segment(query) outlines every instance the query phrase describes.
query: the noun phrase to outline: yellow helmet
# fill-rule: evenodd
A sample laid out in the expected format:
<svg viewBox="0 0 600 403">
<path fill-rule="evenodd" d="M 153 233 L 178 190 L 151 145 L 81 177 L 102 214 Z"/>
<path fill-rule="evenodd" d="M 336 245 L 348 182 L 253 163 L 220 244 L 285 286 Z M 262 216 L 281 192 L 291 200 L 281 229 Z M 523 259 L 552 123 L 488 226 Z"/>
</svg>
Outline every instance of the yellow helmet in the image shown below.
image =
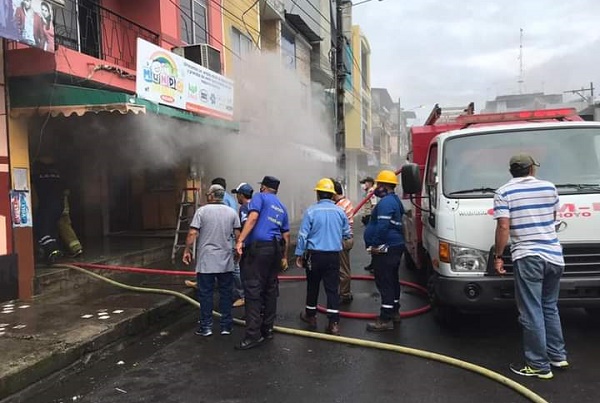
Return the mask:
<svg viewBox="0 0 600 403">
<path fill-rule="evenodd" d="M 323 178 L 318 181 L 314 190 L 316 191 L 320 191 L 335 194 L 334 185 L 330 178 Z"/>
<path fill-rule="evenodd" d="M 381 171 L 380 171 L 375 180 L 375 182 L 392 184 L 396 185 L 400 184 L 399 183 L 397 176 L 393 171 L 389 170 L 383 170 Z"/>
</svg>

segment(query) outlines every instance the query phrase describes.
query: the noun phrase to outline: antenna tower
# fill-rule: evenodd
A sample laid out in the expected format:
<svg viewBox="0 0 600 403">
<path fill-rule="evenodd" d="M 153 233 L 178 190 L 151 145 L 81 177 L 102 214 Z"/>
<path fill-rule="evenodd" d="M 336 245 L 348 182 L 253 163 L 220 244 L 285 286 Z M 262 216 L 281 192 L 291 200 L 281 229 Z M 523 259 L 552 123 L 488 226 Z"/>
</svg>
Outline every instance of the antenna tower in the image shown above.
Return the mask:
<svg viewBox="0 0 600 403">
<path fill-rule="evenodd" d="M 523 82 L 524 84 L 523 75 L 523 30 L 524 29 L 520 28 L 520 38 L 519 55 L 518 60 L 519 58 L 519 76 L 518 80 L 519 90 L 519 94 L 523 94 Z"/>
</svg>

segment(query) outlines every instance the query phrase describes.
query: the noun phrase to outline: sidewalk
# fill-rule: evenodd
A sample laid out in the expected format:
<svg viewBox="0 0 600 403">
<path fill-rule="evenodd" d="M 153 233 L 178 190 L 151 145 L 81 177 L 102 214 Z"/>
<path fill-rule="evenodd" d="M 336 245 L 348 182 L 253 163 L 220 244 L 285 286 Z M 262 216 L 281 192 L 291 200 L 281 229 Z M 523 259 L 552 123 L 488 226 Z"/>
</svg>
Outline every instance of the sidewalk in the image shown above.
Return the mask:
<svg viewBox="0 0 600 403">
<path fill-rule="evenodd" d="M 36 283 L 41 292 L 31 303 L 12 302 L 0 304 L 0 400 L 4 403 L 20 401 L 17 396 L 10 396 L 27 388 L 47 377 L 78 362 L 92 360 L 95 354 L 109 346 L 146 331 L 152 326 L 166 325 L 193 311 L 193 307 L 177 297 L 155 294 L 141 294 L 118 288 L 73 270 L 53 268 L 40 269 Z M 193 278 L 186 276 L 163 276 L 94 271 L 123 283 L 143 287 L 169 289 L 194 297 L 194 290 L 184 286 L 184 280 Z M 154 247 L 143 251 L 133 251 L 117 256 L 92 259 L 101 264 L 134 266 L 178 270 L 165 257 L 164 248 Z M 292 246 L 289 251 L 291 260 L 296 238 L 298 224 L 292 226 Z"/>
</svg>

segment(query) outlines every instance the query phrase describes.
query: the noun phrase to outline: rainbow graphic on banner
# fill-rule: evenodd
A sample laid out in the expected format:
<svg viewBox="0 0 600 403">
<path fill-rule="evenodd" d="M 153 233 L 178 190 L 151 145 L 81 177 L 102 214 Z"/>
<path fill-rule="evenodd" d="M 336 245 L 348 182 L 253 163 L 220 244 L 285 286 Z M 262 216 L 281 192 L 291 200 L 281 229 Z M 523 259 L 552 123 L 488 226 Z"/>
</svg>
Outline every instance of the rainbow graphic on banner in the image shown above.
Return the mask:
<svg viewBox="0 0 600 403">
<path fill-rule="evenodd" d="M 160 92 L 160 98 L 164 101 L 170 103 L 175 102 L 175 97 L 183 94 L 184 88 L 183 80 L 179 75 L 176 63 L 168 53 L 157 51 L 150 56 L 143 69 L 143 77 L 144 81 L 152 86 L 154 91 Z"/>
</svg>

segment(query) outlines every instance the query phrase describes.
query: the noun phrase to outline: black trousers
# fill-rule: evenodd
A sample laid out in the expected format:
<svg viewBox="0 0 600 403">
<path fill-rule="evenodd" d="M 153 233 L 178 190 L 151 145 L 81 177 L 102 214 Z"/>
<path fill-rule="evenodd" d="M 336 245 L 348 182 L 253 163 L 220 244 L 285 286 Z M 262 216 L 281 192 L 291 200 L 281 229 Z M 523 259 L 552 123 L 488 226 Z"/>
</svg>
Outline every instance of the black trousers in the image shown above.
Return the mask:
<svg viewBox="0 0 600 403">
<path fill-rule="evenodd" d="M 390 247 L 387 253 L 383 254 L 372 254 L 372 263 L 376 286 L 381 296 L 380 320 L 387 321 L 392 319 L 395 312 L 399 311 L 400 303 L 400 298 L 399 269 L 402 256 L 404 251 L 404 247 Z"/>
<path fill-rule="evenodd" d="M 245 249 L 240 262 L 241 277 L 245 295 L 246 339 L 258 340 L 264 332 L 272 329 L 276 316 L 277 300 L 279 293 L 277 277 L 281 267 L 281 261 L 282 255 L 281 250 L 272 244 L 258 247 L 250 247 Z"/>
<path fill-rule="evenodd" d="M 43 248 L 46 258 L 52 252 L 60 249 L 58 242 L 58 222 L 62 214 L 64 207 L 63 202 L 61 198 L 57 198 L 53 199 L 44 199 L 39 201 L 39 205 L 36 212 L 35 221 L 36 228 L 35 229 L 37 236 L 39 245 Z"/>
<path fill-rule="evenodd" d="M 340 257 L 339 252 L 310 252 L 307 264 L 306 272 L 307 282 L 306 309 L 307 316 L 315 316 L 317 312 L 317 307 L 320 284 L 322 280 L 327 298 L 327 314 L 330 323 L 339 322 L 339 287 Z"/>
</svg>

